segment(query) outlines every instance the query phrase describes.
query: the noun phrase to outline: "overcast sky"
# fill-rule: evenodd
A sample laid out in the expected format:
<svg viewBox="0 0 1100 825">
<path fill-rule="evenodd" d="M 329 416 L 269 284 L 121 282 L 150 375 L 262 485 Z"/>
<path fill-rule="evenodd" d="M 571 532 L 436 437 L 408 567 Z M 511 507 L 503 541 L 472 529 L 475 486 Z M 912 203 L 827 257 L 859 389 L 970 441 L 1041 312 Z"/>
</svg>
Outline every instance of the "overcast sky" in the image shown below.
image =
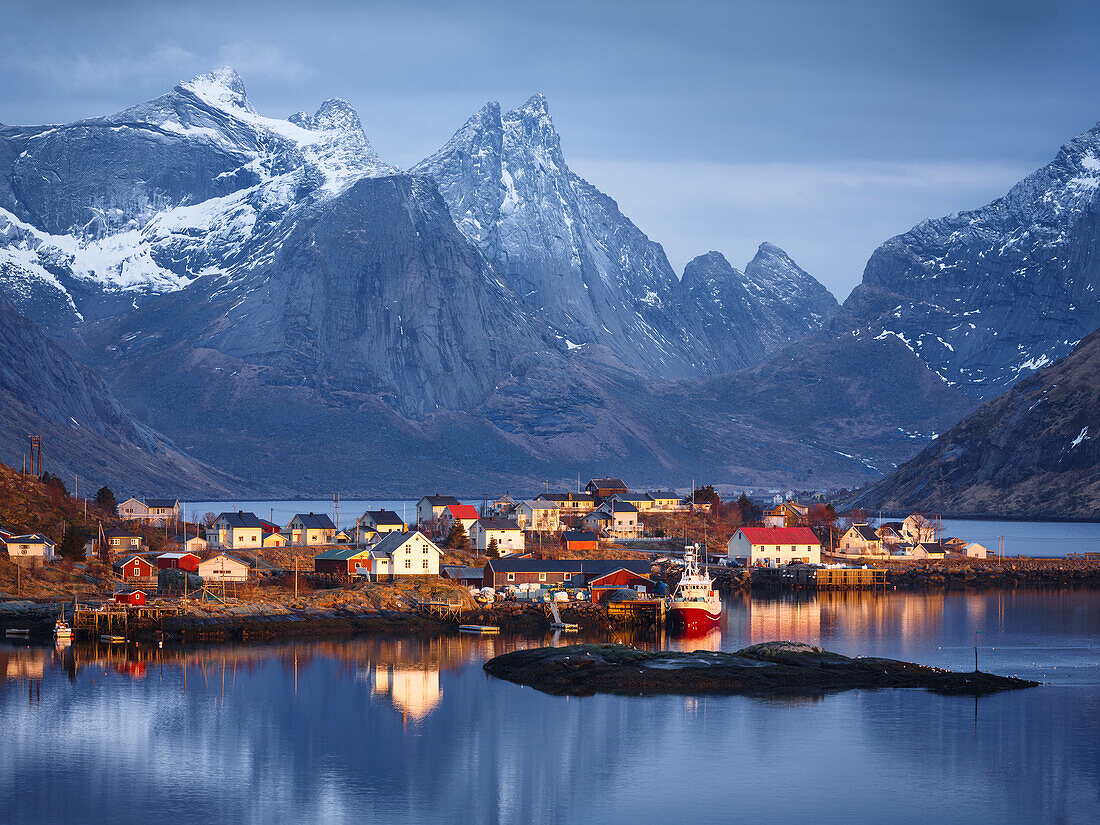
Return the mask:
<svg viewBox="0 0 1100 825">
<path fill-rule="evenodd" d="M 253 103 L 265 114 L 283 116 L 337 95 L 357 107 L 369 137 L 385 160 L 406 168 L 439 146 L 487 99 L 511 109 L 538 90 L 546 94 L 571 168 L 617 200 L 625 213 L 664 247 L 678 273 L 692 256 L 716 248 L 741 268 L 764 239 L 781 246 L 842 299 L 859 280 L 867 257 L 876 245 L 921 219 L 981 205 L 1054 156 L 1060 144 L 1100 120 L 1100 3 L 931 0 L 852 2 L 570 2 L 369 2 L 261 2 L 101 3 L 6 3 L 0 43 L 0 123 L 62 122 L 117 111 L 203 71 L 230 64 L 242 75 Z"/>
</svg>

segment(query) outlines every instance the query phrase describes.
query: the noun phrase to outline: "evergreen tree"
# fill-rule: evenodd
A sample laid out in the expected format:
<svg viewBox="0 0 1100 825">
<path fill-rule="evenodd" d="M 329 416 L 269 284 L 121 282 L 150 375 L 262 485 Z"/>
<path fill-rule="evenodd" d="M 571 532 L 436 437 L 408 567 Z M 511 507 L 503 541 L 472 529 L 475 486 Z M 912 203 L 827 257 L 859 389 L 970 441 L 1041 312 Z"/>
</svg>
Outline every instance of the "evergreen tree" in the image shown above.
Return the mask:
<svg viewBox="0 0 1100 825">
<path fill-rule="evenodd" d="M 49 487 L 55 488 L 63 497 L 67 497 L 69 495 L 66 487 L 63 481 L 58 477 L 47 472 L 44 471 L 40 479 L 42 483 Z"/>
<path fill-rule="evenodd" d="M 446 539 L 446 544 L 450 549 L 463 550 L 468 549 L 469 543 L 467 534 L 461 522 L 456 519 Z"/>
<path fill-rule="evenodd" d="M 499 546 L 496 537 L 492 537 L 489 542 L 487 547 L 486 554 L 488 558 L 500 558 Z"/>
<path fill-rule="evenodd" d="M 117 511 L 117 503 L 116 498 L 112 490 L 108 486 L 103 486 L 97 492 L 95 498 L 96 505 L 105 512 L 113 514 Z"/>
<path fill-rule="evenodd" d="M 57 547 L 57 551 L 62 557 L 71 561 L 82 561 L 84 556 L 84 547 L 85 539 L 82 531 L 78 530 L 74 524 L 70 522 L 66 528 L 61 541 Z"/>
</svg>

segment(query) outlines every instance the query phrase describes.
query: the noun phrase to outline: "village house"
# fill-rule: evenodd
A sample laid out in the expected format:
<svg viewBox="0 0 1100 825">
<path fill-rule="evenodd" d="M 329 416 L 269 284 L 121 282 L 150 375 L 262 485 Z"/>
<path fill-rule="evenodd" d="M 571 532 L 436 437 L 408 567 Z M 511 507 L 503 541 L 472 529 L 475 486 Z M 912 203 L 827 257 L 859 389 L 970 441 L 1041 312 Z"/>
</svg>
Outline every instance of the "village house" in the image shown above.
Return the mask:
<svg viewBox="0 0 1100 825">
<path fill-rule="evenodd" d="M 542 501 L 556 504 L 559 509 L 559 522 L 571 523 L 574 518 L 585 515 L 595 509 L 596 504 L 594 496 L 589 493 L 542 493 L 536 497 L 536 501 Z"/>
<path fill-rule="evenodd" d="M 452 504 L 445 507 L 439 519 L 441 529 L 440 534 L 447 537 L 456 522 L 461 524 L 468 537 L 474 524 L 480 517 L 474 505 Z"/>
<path fill-rule="evenodd" d="M 636 508 L 640 513 L 653 509 L 654 502 L 647 494 L 631 493 L 618 493 L 611 497 L 613 501 L 630 504 Z"/>
<path fill-rule="evenodd" d="M 177 569 L 184 570 L 188 572 L 197 572 L 200 559 L 197 554 L 186 552 L 167 552 L 156 557 L 157 566 L 159 570 L 168 569 Z"/>
<path fill-rule="evenodd" d="M 900 543 L 905 541 L 903 522 L 886 522 L 880 525 L 877 530 L 877 534 L 882 541 L 884 545 L 888 546 Z"/>
<path fill-rule="evenodd" d="M 383 509 L 381 510 L 366 510 L 358 521 L 360 529 L 365 532 L 382 535 L 392 532 L 405 532 L 407 526 L 401 517 L 393 511 Z"/>
<path fill-rule="evenodd" d="M 556 533 L 561 529 L 560 516 L 560 508 L 555 502 L 535 499 L 537 500 L 526 500 L 519 503 L 516 512 L 516 519 L 520 529 L 544 533 Z"/>
<path fill-rule="evenodd" d="M 484 569 L 480 567 L 472 567 L 456 565 L 442 565 L 440 574 L 442 578 L 450 580 L 462 586 L 480 588 L 483 586 L 484 576 Z"/>
<path fill-rule="evenodd" d="M 171 549 L 199 554 L 205 553 L 209 544 L 203 537 L 195 535 L 188 536 L 183 533 L 168 537 L 168 545 Z"/>
<path fill-rule="evenodd" d="M 427 525 L 435 523 L 439 521 L 445 509 L 450 505 L 457 505 L 461 503 L 458 499 L 452 496 L 441 496 L 437 494 L 433 496 L 425 496 L 418 500 L 416 513 L 418 524 Z"/>
<path fill-rule="evenodd" d="M 252 549 L 260 548 L 262 542 L 263 526 L 261 521 L 252 511 L 222 512 L 205 532 L 209 549 L 219 551 L 223 550 Z"/>
<path fill-rule="evenodd" d="M 409 575 L 438 576 L 443 551 L 419 530 L 409 530 L 402 533 L 388 533 L 375 545 L 371 548 L 374 554 L 387 556 L 389 560 L 390 575 L 395 577 Z"/>
<path fill-rule="evenodd" d="M 682 497 L 675 493 L 670 491 L 654 491 L 646 494 L 652 502 L 651 509 L 657 511 L 673 511 L 683 509 Z"/>
<path fill-rule="evenodd" d="M 284 532 L 289 544 L 301 546 L 313 546 L 334 544 L 336 528 L 328 514 L 315 514 L 311 512 L 306 514 L 295 514 L 288 524 Z"/>
<path fill-rule="evenodd" d="M 104 537 L 111 552 L 121 553 L 122 552 L 132 552 L 141 551 L 143 544 L 143 540 L 142 535 L 121 529 L 112 529 L 104 532 Z"/>
<path fill-rule="evenodd" d="M 118 505 L 117 510 L 119 516 L 125 520 L 132 520 L 162 526 L 167 523 L 177 523 L 180 519 L 180 501 L 173 499 L 149 499 L 144 502 L 132 497 Z"/>
<path fill-rule="evenodd" d="M 929 541 L 919 542 L 913 547 L 911 555 L 914 559 L 942 560 L 947 557 L 948 549 L 942 542 Z"/>
<path fill-rule="evenodd" d="M 368 575 L 376 575 L 380 572 L 379 565 L 375 564 L 372 548 L 353 545 L 331 548 L 314 557 L 314 572 L 319 573 L 328 573 L 343 576 Z M 386 560 L 384 575 L 389 576 L 388 558 L 383 554 L 382 558 Z"/>
<path fill-rule="evenodd" d="M 507 492 L 505 495 L 495 500 L 488 505 L 487 511 L 484 515 L 491 518 L 510 518 L 514 516 L 516 509 L 517 503 Z"/>
<path fill-rule="evenodd" d="M 157 567 L 147 558 L 140 556 L 132 555 L 119 564 L 114 566 L 124 582 L 132 584 L 154 584 L 157 580 Z"/>
<path fill-rule="evenodd" d="M 492 519 L 480 518 L 474 525 L 470 536 L 471 542 L 477 551 L 485 552 L 495 538 L 498 551 L 502 554 L 524 552 L 524 534 L 517 522 L 503 519 Z"/>
<path fill-rule="evenodd" d="M 610 592 L 617 590 L 630 589 L 641 595 L 650 595 L 656 592 L 656 582 L 650 577 L 651 567 L 649 561 L 631 562 L 624 560 L 614 569 L 602 574 L 586 578 L 586 586 L 590 589 L 592 603 L 602 603 Z"/>
<path fill-rule="evenodd" d="M 598 549 L 599 543 L 598 537 L 596 533 L 591 531 L 566 531 L 563 535 L 563 540 L 564 546 L 567 551 L 575 552 L 592 551 Z"/>
<path fill-rule="evenodd" d="M 763 519 L 765 527 L 792 527 L 809 525 L 809 507 L 795 502 L 784 501 L 764 512 Z"/>
<path fill-rule="evenodd" d="M 913 543 L 930 542 L 936 541 L 937 535 L 936 523 L 930 519 L 919 514 L 914 513 L 906 518 L 902 524 L 902 534 L 905 540 Z"/>
<path fill-rule="evenodd" d="M 795 563 L 820 564 L 821 544 L 809 527 L 741 527 L 729 541 L 727 547 L 728 557 L 731 561 L 738 557 L 747 558 L 749 566 L 765 566 L 774 567 Z"/>
<path fill-rule="evenodd" d="M 626 494 L 630 491 L 622 479 L 607 477 L 601 479 L 591 479 L 587 484 L 585 488 L 586 492 L 590 493 L 599 502 L 608 499 L 617 494 Z"/>
<path fill-rule="evenodd" d="M 232 557 L 225 554 L 218 554 L 199 563 L 197 569 L 198 575 L 206 582 L 216 581 L 221 582 L 243 582 L 248 580 L 250 572 L 250 566 L 240 558 Z"/>
<path fill-rule="evenodd" d="M 264 532 L 262 535 L 262 548 L 279 548 L 287 546 L 288 542 L 286 536 L 279 532 Z"/>
<path fill-rule="evenodd" d="M 966 545 L 962 552 L 967 558 L 984 559 L 989 558 L 989 552 L 987 548 L 979 543 L 974 542 Z"/>
<path fill-rule="evenodd" d="M 860 556 L 878 556 L 884 554 L 882 540 L 875 529 L 866 524 L 853 524 L 840 538 L 838 549 L 844 554 Z"/>
<path fill-rule="evenodd" d="M 54 542 L 43 534 L 33 533 L 35 534 L 13 535 L 9 536 L 4 542 L 9 557 L 12 561 L 33 566 L 37 564 L 52 563 L 56 557 L 56 547 Z"/>
<path fill-rule="evenodd" d="M 116 605 L 123 605 L 127 607 L 138 607 L 146 605 L 148 600 L 147 594 L 144 590 L 129 588 L 125 588 L 112 594 L 112 599 Z"/>
<path fill-rule="evenodd" d="M 524 584 L 544 585 L 548 587 L 559 586 L 575 588 L 584 587 L 603 579 L 602 588 L 619 588 L 631 586 L 627 584 L 613 584 L 616 571 L 625 571 L 638 576 L 649 577 L 652 567 L 649 560 L 589 559 L 551 559 L 505 558 L 489 560 L 484 569 L 484 585 L 497 589 Z"/>
<path fill-rule="evenodd" d="M 586 527 L 599 533 L 603 533 L 615 538 L 631 538 L 639 536 L 638 511 L 633 505 L 617 501 L 606 501 L 595 510 L 584 517 L 583 522 Z"/>
</svg>

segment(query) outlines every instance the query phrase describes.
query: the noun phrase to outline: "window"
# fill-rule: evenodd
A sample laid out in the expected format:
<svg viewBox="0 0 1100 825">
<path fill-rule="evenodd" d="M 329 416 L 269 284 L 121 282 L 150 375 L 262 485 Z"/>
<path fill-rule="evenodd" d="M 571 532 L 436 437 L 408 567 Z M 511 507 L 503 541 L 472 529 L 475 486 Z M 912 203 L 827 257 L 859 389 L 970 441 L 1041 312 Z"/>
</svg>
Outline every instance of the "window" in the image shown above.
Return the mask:
<svg viewBox="0 0 1100 825">
<path fill-rule="evenodd" d="M 427 558 L 425 558 L 424 560 L 423 558 L 422 566 L 424 570 L 428 570 L 429 566 L 429 562 Z"/>
<path fill-rule="evenodd" d="M 540 572 L 539 575 L 539 581 L 541 582 L 545 582 L 546 580 L 546 573 L 544 572 Z"/>
<path fill-rule="evenodd" d="M 411 559 L 406 557 L 405 562 L 405 568 L 407 569 L 411 569 Z"/>
<path fill-rule="evenodd" d="M 515 581 L 515 574 L 513 573 L 508 573 L 507 576 L 507 581 Z"/>
</svg>

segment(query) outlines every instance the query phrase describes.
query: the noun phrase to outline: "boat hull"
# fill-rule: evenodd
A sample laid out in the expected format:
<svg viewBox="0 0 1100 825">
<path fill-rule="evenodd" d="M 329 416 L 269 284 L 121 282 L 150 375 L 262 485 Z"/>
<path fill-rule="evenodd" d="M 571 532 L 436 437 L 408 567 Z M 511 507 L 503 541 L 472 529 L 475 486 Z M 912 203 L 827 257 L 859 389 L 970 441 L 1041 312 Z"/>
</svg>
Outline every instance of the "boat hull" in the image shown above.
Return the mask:
<svg viewBox="0 0 1100 825">
<path fill-rule="evenodd" d="M 681 629 L 690 630 L 710 629 L 719 626 L 721 617 L 721 608 L 701 605 L 678 605 L 674 603 L 669 607 L 668 616 L 673 625 Z"/>
</svg>

